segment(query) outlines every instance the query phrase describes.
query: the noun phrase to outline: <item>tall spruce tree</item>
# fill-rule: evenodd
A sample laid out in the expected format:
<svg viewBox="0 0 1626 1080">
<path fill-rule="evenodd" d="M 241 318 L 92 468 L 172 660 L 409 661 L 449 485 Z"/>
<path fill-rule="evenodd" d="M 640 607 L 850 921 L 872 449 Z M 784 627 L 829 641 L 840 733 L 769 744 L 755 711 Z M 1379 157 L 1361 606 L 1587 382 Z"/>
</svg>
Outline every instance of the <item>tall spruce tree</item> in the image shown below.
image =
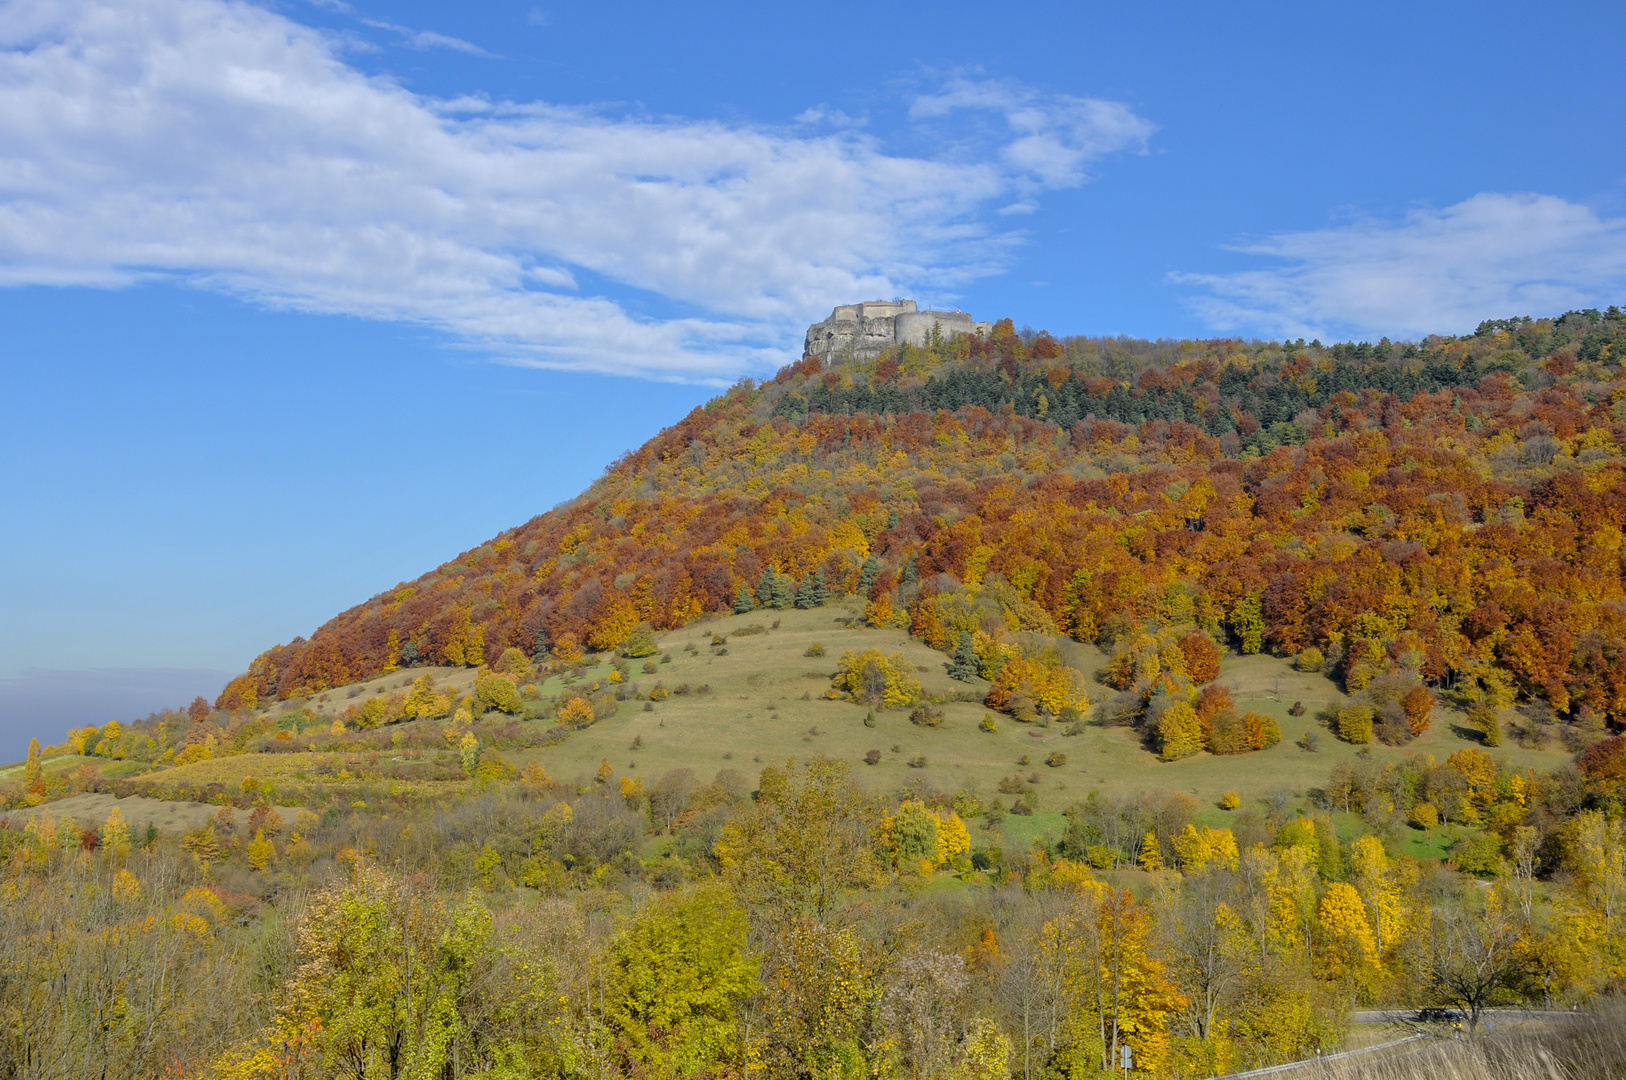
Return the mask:
<svg viewBox="0 0 1626 1080">
<path fill-rule="evenodd" d="M 978 658 L 974 649 L 972 635 L 968 632 L 962 630 L 954 653 L 948 668 L 948 675 L 957 680 L 966 681 L 976 676 L 979 670 Z"/>
<path fill-rule="evenodd" d="M 823 606 L 829 599 L 829 590 L 827 581 L 822 567 L 816 569 L 810 580 L 812 591 L 812 606 Z"/>
<path fill-rule="evenodd" d="M 861 596 L 867 597 L 880 574 L 884 564 L 872 553 L 866 559 L 861 568 L 858 591 Z"/>
<path fill-rule="evenodd" d="M 904 566 L 900 578 L 901 585 L 910 585 L 917 581 L 918 577 L 918 572 L 916 568 L 915 554 L 911 554 Z"/>
<path fill-rule="evenodd" d="M 533 662 L 539 664 L 544 662 L 549 658 L 550 646 L 548 642 L 545 627 L 539 627 L 536 632 L 534 640 Z M 416 656 L 416 648 L 413 648 L 414 659 Z M 403 660 L 405 653 L 405 649 L 403 649 Z"/>
<path fill-rule="evenodd" d="M 758 605 L 750 590 L 742 580 L 736 596 L 733 609 L 735 614 L 743 614 L 755 609 Z"/>
<path fill-rule="evenodd" d="M 808 609 L 816 606 L 813 595 L 813 579 L 809 575 L 802 580 L 796 591 L 794 604 L 797 609 Z"/>
<path fill-rule="evenodd" d="M 781 610 L 790 608 L 794 604 L 796 595 L 796 580 L 789 575 L 776 573 L 772 585 L 772 607 Z"/>
<path fill-rule="evenodd" d="M 756 591 L 756 602 L 759 607 L 767 608 L 774 606 L 774 595 L 777 573 L 774 567 L 770 566 L 765 569 Z"/>
</svg>

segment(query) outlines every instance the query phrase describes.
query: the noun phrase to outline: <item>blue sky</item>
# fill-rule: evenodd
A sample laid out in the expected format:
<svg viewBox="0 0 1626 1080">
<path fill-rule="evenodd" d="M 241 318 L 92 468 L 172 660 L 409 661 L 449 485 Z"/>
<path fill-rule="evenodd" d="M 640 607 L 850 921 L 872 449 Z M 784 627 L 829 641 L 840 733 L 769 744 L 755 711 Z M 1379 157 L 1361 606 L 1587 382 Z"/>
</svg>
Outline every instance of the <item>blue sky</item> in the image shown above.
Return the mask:
<svg viewBox="0 0 1626 1080">
<path fill-rule="evenodd" d="M 736 377 L 765 375 L 798 351 L 802 329 L 838 302 L 898 294 L 1065 333 L 1397 337 L 1471 329 L 1479 319 L 1620 302 L 1626 291 L 1626 100 L 1619 5 L 954 4 L 768 5 L 329 3 L 233 4 L 210 0 L 17 0 L 0 4 L 0 506 L 0 759 L 17 754 L 25 735 L 211 694 L 255 653 L 576 493 L 611 460 Z"/>
</svg>

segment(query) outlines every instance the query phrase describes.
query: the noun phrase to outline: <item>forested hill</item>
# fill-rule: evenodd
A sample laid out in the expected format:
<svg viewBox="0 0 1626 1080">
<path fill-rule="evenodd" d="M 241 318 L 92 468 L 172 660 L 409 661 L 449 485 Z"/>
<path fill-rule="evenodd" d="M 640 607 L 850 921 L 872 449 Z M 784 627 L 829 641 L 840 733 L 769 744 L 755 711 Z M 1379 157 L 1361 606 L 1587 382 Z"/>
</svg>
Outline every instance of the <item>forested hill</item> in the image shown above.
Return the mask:
<svg viewBox="0 0 1626 1080">
<path fill-rule="evenodd" d="M 1615 309 L 1485 323 L 1472 336 L 1355 344 L 1054 338 L 997 324 L 994 334 L 828 368 L 804 359 L 766 383 L 742 382 L 622 459 L 582 496 L 329 621 L 312 636 L 266 651 L 220 697 L 224 710 L 311 692 L 420 662 L 477 666 L 507 650 L 613 649 L 642 622 L 664 629 L 751 601 L 780 575 L 868 598 L 873 619 L 905 621 L 932 644 L 943 644 L 934 595 L 996 591 L 1014 629 L 1037 629 L 1108 643 L 1141 626 L 1193 622 L 1249 651 L 1320 649 L 1346 672 L 1404 662 L 1431 680 L 1545 699 L 1558 713 L 1626 720 L 1626 601 L 1621 558 L 1626 531 L 1626 315 Z"/>
</svg>

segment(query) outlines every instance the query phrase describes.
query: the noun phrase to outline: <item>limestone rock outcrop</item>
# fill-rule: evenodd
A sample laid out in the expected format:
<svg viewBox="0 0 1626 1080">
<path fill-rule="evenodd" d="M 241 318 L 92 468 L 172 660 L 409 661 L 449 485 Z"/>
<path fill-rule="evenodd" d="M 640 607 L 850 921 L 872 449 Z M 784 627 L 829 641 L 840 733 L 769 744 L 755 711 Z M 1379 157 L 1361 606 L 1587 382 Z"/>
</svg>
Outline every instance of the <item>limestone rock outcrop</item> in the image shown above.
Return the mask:
<svg viewBox="0 0 1626 1080">
<path fill-rule="evenodd" d="M 837 306 L 828 319 L 810 326 L 805 340 L 804 355 L 818 357 L 826 361 L 845 358 L 871 359 L 901 344 L 921 346 L 929 342 L 934 330 L 944 339 L 965 334 L 989 334 L 993 325 L 989 322 L 977 322 L 970 314 L 960 311 L 919 311 L 914 300 L 873 301 Z"/>
</svg>

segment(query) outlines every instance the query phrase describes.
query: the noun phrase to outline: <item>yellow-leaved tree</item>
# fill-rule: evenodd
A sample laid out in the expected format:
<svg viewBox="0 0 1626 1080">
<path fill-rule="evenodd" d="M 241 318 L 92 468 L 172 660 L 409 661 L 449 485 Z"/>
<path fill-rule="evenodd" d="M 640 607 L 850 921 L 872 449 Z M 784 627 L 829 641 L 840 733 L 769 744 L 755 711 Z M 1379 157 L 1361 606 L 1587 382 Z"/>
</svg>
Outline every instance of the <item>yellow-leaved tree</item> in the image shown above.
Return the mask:
<svg viewBox="0 0 1626 1080">
<path fill-rule="evenodd" d="M 1344 881 L 1329 884 L 1317 908 L 1317 921 L 1322 943 L 1317 958 L 1323 977 L 1333 980 L 1363 981 L 1374 968 L 1377 958 L 1377 948 L 1366 906 L 1355 888 Z"/>
<path fill-rule="evenodd" d="M 1194 825 L 1188 823 L 1182 832 L 1174 836 L 1171 842 L 1183 870 L 1196 871 L 1203 869 L 1212 863 L 1233 869 L 1238 866 L 1239 852 L 1235 837 L 1230 829 Z"/>
<path fill-rule="evenodd" d="M 561 707 L 558 714 L 558 720 L 562 723 L 577 727 L 586 727 L 594 722 L 594 712 L 591 704 L 586 698 L 578 696 L 572 698 Z"/>
<path fill-rule="evenodd" d="M 1626 901 L 1626 829 L 1619 818 L 1611 820 L 1595 809 L 1578 814 L 1572 827 L 1574 836 L 1571 866 L 1584 903 L 1600 921 L 1604 939 L 1618 938 Z"/>
<path fill-rule="evenodd" d="M 1184 701 L 1178 701 L 1168 707 L 1159 719 L 1157 729 L 1157 738 L 1160 758 L 1165 761 L 1171 761 L 1196 754 L 1203 749 L 1203 734 L 1200 720 L 1194 708 Z"/>
<path fill-rule="evenodd" d="M 1357 839 L 1351 846 L 1352 881 L 1371 915 L 1375 960 L 1380 964 L 1389 956 L 1394 945 L 1404 939 L 1409 929 L 1409 909 L 1402 899 L 1406 876 L 1391 865 L 1380 840 L 1376 836 L 1367 835 Z"/>
<path fill-rule="evenodd" d="M 250 867 L 258 871 L 265 871 L 269 868 L 275 856 L 275 843 L 266 837 L 263 829 L 255 832 L 254 838 L 247 846 L 247 856 Z"/>
<path fill-rule="evenodd" d="M 838 670 L 832 681 L 834 690 L 857 703 L 886 708 L 894 708 L 909 705 L 919 700 L 922 692 L 920 684 L 913 676 L 911 667 L 901 653 L 889 656 L 875 649 L 848 652 L 843 653 L 838 663 Z"/>
<path fill-rule="evenodd" d="M 969 832 L 964 822 L 957 813 L 951 810 L 938 812 L 938 833 L 936 859 L 939 864 L 954 865 L 969 856 L 971 851 L 971 840 Z"/>
<path fill-rule="evenodd" d="M 730 1064 L 737 1042 L 738 1006 L 757 991 L 758 963 L 745 951 L 749 920 L 723 885 L 709 882 L 677 893 L 657 894 L 618 931 L 609 948 L 610 970 L 606 1016 L 618 1033 L 627 1067 L 660 1076 L 686 1076 Z"/>
<path fill-rule="evenodd" d="M 1082 712 L 1089 707 L 1088 694 L 1083 676 L 1078 670 L 1062 663 L 1054 651 L 1047 650 L 1036 654 L 1012 656 L 996 673 L 984 703 L 993 708 L 1007 711 L 1020 720 L 1031 720 L 1041 711 L 1054 717 L 1070 706 Z"/>
<path fill-rule="evenodd" d="M 552 648 L 552 654 L 557 662 L 561 665 L 567 667 L 580 663 L 584 659 L 579 640 L 576 635 L 567 632 L 561 635 Z"/>
<path fill-rule="evenodd" d="M 599 617 L 588 637 L 588 644 L 600 651 L 608 651 L 619 647 L 632 633 L 639 623 L 640 619 L 638 611 L 627 597 L 617 591 L 607 601 L 605 609 Z"/>
<path fill-rule="evenodd" d="M 414 681 L 408 693 L 403 706 L 404 715 L 413 718 L 429 718 L 442 716 L 451 711 L 455 699 L 455 692 L 437 693 L 433 676 L 423 675 Z"/>
<path fill-rule="evenodd" d="M 446 633 L 446 638 L 442 648 L 442 653 L 447 663 L 461 666 L 468 660 L 467 651 L 470 629 L 470 616 L 467 608 L 459 608 L 454 614 Z"/>
<path fill-rule="evenodd" d="M 523 701 L 515 681 L 511 676 L 499 674 L 488 674 L 477 678 L 474 687 L 475 698 L 483 708 L 497 710 L 510 714 L 519 713 L 523 708 Z"/>
<path fill-rule="evenodd" d="M 1186 1001 L 1166 976 L 1163 963 L 1150 954 L 1151 923 L 1146 911 L 1128 890 L 1107 889 L 1070 891 L 1066 908 L 1042 927 L 1039 944 L 1063 1000 L 1066 1031 L 1054 1056 L 1054 1065 L 1067 1075 L 1091 1075 L 1110 1072 L 1117 1064 L 1123 1044 L 1131 1046 L 1137 1070 L 1153 1075 L 1161 1074 L 1169 1057 L 1168 1016 Z"/>
<path fill-rule="evenodd" d="M 129 853 L 131 846 L 130 828 L 119 807 L 115 806 L 111 810 L 101 830 L 101 842 L 103 850 L 109 855 L 115 858 L 122 858 Z"/>
</svg>

